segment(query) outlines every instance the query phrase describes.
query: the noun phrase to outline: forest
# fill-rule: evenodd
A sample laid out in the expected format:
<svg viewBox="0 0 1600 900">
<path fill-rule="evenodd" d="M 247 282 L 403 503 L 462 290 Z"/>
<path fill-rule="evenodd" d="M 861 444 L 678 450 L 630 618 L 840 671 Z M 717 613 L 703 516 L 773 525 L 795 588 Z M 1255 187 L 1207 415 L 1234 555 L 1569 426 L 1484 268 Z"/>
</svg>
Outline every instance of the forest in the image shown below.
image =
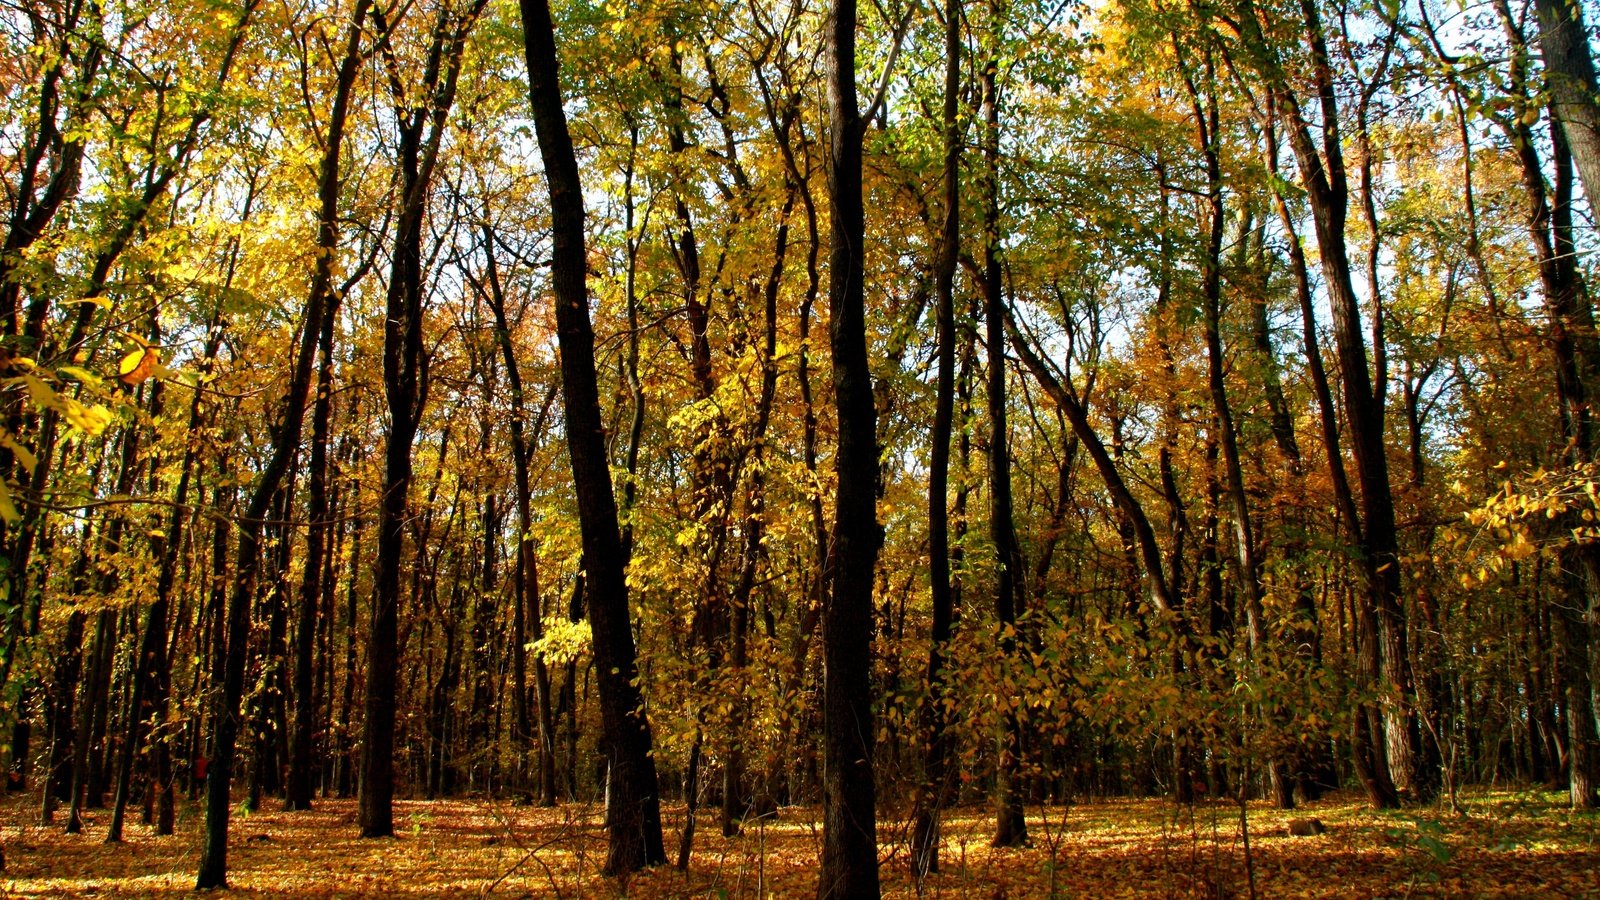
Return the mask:
<svg viewBox="0 0 1600 900">
<path fill-rule="evenodd" d="M 70 895 L 136 863 L 120 846 L 167 854 L 161 881 L 104 881 L 111 894 L 234 887 L 273 893 L 273 871 L 327 853 L 365 861 L 444 853 L 439 828 L 500 853 L 460 881 L 367 889 L 655 896 L 1053 896 L 1109 858 L 1095 834 L 1141 834 L 1165 856 L 1064 895 L 1256 896 L 1333 846 L 1378 866 L 1371 895 L 1494 884 L 1594 892 L 1600 848 L 1595 628 L 1600 621 L 1600 345 L 1593 309 L 1600 118 L 1590 5 L 1564 0 L 429 0 L 3 0 L 0 15 L 0 727 L 0 894 Z"/>
</svg>

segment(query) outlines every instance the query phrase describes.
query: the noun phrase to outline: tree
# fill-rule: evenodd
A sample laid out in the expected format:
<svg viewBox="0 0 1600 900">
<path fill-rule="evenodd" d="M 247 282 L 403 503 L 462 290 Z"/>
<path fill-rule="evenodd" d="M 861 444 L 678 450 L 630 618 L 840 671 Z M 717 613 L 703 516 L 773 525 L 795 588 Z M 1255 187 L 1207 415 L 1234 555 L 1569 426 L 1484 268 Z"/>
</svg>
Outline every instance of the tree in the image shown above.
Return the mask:
<svg viewBox="0 0 1600 900">
<path fill-rule="evenodd" d="M 960 175 L 961 133 L 958 116 L 960 82 L 961 6 L 954 0 L 947 0 L 943 8 L 945 68 L 941 127 L 943 132 L 943 215 L 935 280 L 937 379 L 933 423 L 930 435 L 928 510 L 931 625 L 926 681 L 927 689 L 920 720 L 925 746 L 924 771 L 916 793 L 912 845 L 912 869 L 920 876 L 938 871 L 939 818 L 952 796 L 953 736 L 949 730 L 945 664 L 954 618 L 954 594 L 951 581 L 948 482 L 954 408 L 956 340 L 954 282 L 960 251 Z"/>
<path fill-rule="evenodd" d="M 360 798 L 360 828 L 363 837 L 392 837 L 393 767 L 401 566 L 413 474 L 412 449 L 429 387 L 423 343 L 425 304 L 423 237 L 428 195 L 457 89 L 466 42 L 487 0 L 471 0 L 459 10 L 446 1 L 436 10 L 422 79 L 408 91 L 392 42 L 393 36 L 386 14 L 375 11 L 373 20 L 385 37 L 382 48 L 397 125 L 397 212 L 386 299 L 383 364 L 385 391 L 390 417 L 379 520 L 373 613 L 370 623 Z"/>
<path fill-rule="evenodd" d="M 339 242 L 338 217 L 344 137 L 357 75 L 364 60 L 361 42 L 370 0 L 358 0 L 353 10 L 323 139 L 323 154 L 319 166 L 317 256 L 307 307 L 320 309 L 321 316 L 315 327 L 318 333 L 319 363 L 314 411 L 309 483 L 309 512 L 311 517 L 297 623 L 294 675 L 294 722 L 285 805 L 287 809 L 310 809 L 312 797 L 312 749 L 315 720 L 313 701 L 314 665 L 313 654 L 318 605 L 322 598 L 322 572 L 326 549 L 330 508 L 326 485 L 332 409 L 332 374 L 335 325 L 340 298 L 352 285 L 335 286 L 333 282 L 335 260 Z"/>
<path fill-rule="evenodd" d="M 521 11 L 531 105 L 550 198 L 553 250 L 551 267 L 568 446 L 581 527 L 590 625 L 593 635 L 608 772 L 606 820 L 609 842 L 605 872 L 623 874 L 665 862 L 651 730 L 642 705 L 634 646 L 628 618 L 628 597 L 614 495 L 604 443 L 594 359 L 594 337 L 589 313 L 582 185 L 562 103 L 554 28 L 547 0 L 522 0 Z"/>
<path fill-rule="evenodd" d="M 831 142 L 827 173 L 830 200 L 829 263 L 830 344 L 839 438 L 835 455 L 835 516 L 829 560 L 832 587 L 823 613 L 824 657 L 824 831 L 818 897 L 870 900 L 879 896 L 873 737 L 875 733 L 871 679 L 872 594 L 876 561 L 882 537 L 876 513 L 878 447 L 872 381 L 866 346 L 864 280 L 865 213 L 862 194 L 862 145 L 866 121 L 859 112 L 856 82 L 856 5 L 854 0 L 831 0 L 827 24 L 827 89 Z"/>
<path fill-rule="evenodd" d="M 1554 115 L 1560 125 L 1591 204 L 1600 194 L 1600 94 L 1600 84 L 1597 80 L 1581 4 L 1573 0 L 1535 0 L 1539 24 L 1539 39 Z"/>
</svg>

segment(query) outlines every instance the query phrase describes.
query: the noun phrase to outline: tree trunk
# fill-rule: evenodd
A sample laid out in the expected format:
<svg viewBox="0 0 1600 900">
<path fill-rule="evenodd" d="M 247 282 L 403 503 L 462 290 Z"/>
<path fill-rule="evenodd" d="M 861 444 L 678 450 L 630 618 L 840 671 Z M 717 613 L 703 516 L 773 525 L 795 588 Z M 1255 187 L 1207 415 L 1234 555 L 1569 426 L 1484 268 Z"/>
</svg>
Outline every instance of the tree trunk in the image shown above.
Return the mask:
<svg viewBox="0 0 1600 900">
<path fill-rule="evenodd" d="M 364 838 L 393 836 L 394 746 L 398 683 L 401 576 L 413 468 L 412 451 L 428 389 L 423 337 L 425 263 L 423 245 L 428 195 L 457 85 L 466 40 L 486 0 L 473 0 L 463 12 L 443 5 L 432 27 L 426 71 L 410 95 L 396 78 L 391 87 L 398 133 L 396 156 L 399 198 L 386 300 L 383 366 L 389 421 L 379 516 L 372 613 L 368 630 L 367 685 L 358 800 L 360 833 Z M 374 9 L 374 21 L 381 33 L 391 31 L 387 16 Z"/>
<path fill-rule="evenodd" d="M 604 872 L 619 875 L 666 862 L 661 834 L 657 779 L 650 727 L 644 711 L 631 626 L 621 541 L 605 443 L 594 358 L 594 336 L 589 317 L 582 185 L 561 99 L 554 31 L 547 0 L 520 0 L 531 106 L 551 201 L 553 253 L 551 266 L 569 455 L 577 497 L 596 674 L 599 688 L 604 745 L 610 768 L 606 823 L 610 842 Z"/>
<path fill-rule="evenodd" d="M 953 753 L 945 702 L 945 656 L 952 633 L 955 608 L 951 579 L 948 481 L 954 410 L 956 341 L 954 307 L 954 280 L 960 248 L 959 167 L 961 148 L 958 108 L 960 82 L 961 14 L 959 0 L 945 0 L 945 64 L 942 124 L 944 143 L 943 180 L 943 217 L 935 279 L 937 333 L 935 410 L 930 438 L 928 507 L 930 600 L 932 616 L 925 696 L 920 712 L 923 748 L 923 772 L 914 799 L 911 863 L 913 872 L 919 878 L 938 871 L 941 815 L 954 794 L 950 768 Z"/>
<path fill-rule="evenodd" d="M 1010 468 L 1005 355 L 1004 296 L 999 251 L 999 190 L 1000 102 L 997 78 L 998 60 L 989 59 L 981 76 L 984 114 L 984 240 L 981 285 L 984 305 L 985 344 L 987 351 L 986 398 L 989 427 L 989 463 L 990 535 L 996 556 L 995 606 L 1000 653 L 1015 660 L 1020 644 L 1016 630 L 1024 588 L 1020 582 L 1026 570 L 1014 526 Z M 992 847 L 1019 847 L 1028 843 L 1021 779 L 1023 740 L 1020 707 L 1003 710 L 995 789 L 996 825 Z M 990 3 L 990 15 L 999 20 L 998 3 Z"/>
<path fill-rule="evenodd" d="M 52 695 L 49 707 L 49 740 L 46 775 L 43 784 L 40 822 L 44 825 L 51 824 L 55 808 L 63 799 L 69 799 L 72 780 L 72 762 L 76 740 L 75 698 L 82 667 L 82 643 L 87 614 L 81 607 L 75 607 L 68 617 L 60 649 L 52 671 Z"/>
<path fill-rule="evenodd" d="M 106 702 L 105 689 L 109 676 L 103 661 L 114 639 L 115 611 L 106 607 L 96 615 L 96 630 L 87 654 L 87 666 L 78 703 L 73 748 L 68 822 L 65 829 L 68 834 L 81 833 L 83 827 L 82 814 L 89 775 L 91 747 L 94 736 L 94 722 L 98 711 Z"/>
<path fill-rule="evenodd" d="M 331 279 L 339 242 L 338 213 L 341 181 L 340 163 L 350 98 L 363 57 L 360 47 L 363 26 L 370 0 L 359 0 L 352 14 L 329 117 L 319 172 L 317 254 L 308 304 L 323 310 L 317 326 L 320 355 L 313 419 L 305 564 L 297 611 L 294 674 L 294 715 L 285 809 L 310 810 L 313 792 L 315 715 L 313 692 L 314 641 L 323 588 L 323 564 L 330 530 L 328 492 L 328 447 L 331 429 L 334 333 L 340 299 Z"/>
<path fill-rule="evenodd" d="M 1585 193 L 1593 207 L 1600 196 L 1600 104 L 1596 100 L 1600 93 L 1581 5 L 1575 0 L 1535 0 L 1540 26 L 1540 43 L 1547 82 L 1554 112 L 1572 152 Z"/>
<path fill-rule="evenodd" d="M 1349 193 L 1339 128 L 1339 110 L 1320 15 L 1313 0 L 1302 0 L 1303 30 L 1311 49 L 1322 135 L 1320 154 L 1300 104 L 1281 71 L 1269 65 L 1266 74 L 1275 109 L 1286 113 L 1289 138 L 1312 212 L 1323 273 L 1328 289 L 1343 387 L 1342 401 L 1361 497 L 1360 519 L 1350 522 L 1365 584 L 1360 614 L 1358 680 L 1368 691 L 1380 688 L 1380 681 L 1389 681 L 1406 703 L 1411 696 L 1407 659 L 1395 657 L 1404 651 L 1403 618 L 1399 608 L 1400 572 L 1393 501 L 1384 446 L 1382 385 L 1373 386 L 1358 300 L 1353 285 L 1345 235 Z M 1357 766 L 1375 809 L 1399 805 L 1384 746 L 1384 724 L 1378 708 L 1363 705 L 1355 716 L 1355 746 Z M 1245 32 L 1258 49 L 1266 47 L 1253 6 L 1246 3 Z M 1276 143 L 1269 147 L 1270 164 L 1276 165 Z M 1336 454 L 1330 442 L 1330 461 Z"/>
<path fill-rule="evenodd" d="M 170 603 L 187 522 L 186 507 L 197 453 L 193 436 L 199 433 L 205 418 L 201 401 L 202 391 L 196 390 L 191 401 L 187 433 L 192 437 L 185 447 L 178 483 L 173 494 L 173 508 L 162 536 L 156 543 L 159 565 L 155 597 L 145 614 L 135 658 L 130 714 L 119 755 L 115 802 L 106 842 L 120 841 L 125 810 L 131 794 L 134 759 L 146 729 L 160 723 L 166 715 L 171 676 L 168 654 L 168 623 Z M 159 795 L 158 835 L 170 835 L 174 824 L 170 740 L 163 736 L 154 746 L 154 776 L 148 789 Z M 202 357 L 202 370 L 209 373 L 223 334 L 214 316 Z"/>
<path fill-rule="evenodd" d="M 824 608 L 824 834 L 817 897 L 874 900 L 880 895 L 876 837 L 873 692 L 871 686 L 872 595 L 876 562 L 882 535 L 877 516 L 878 447 L 872 381 L 866 346 L 863 243 L 865 233 L 862 179 L 862 145 L 865 125 L 858 111 L 856 79 L 856 0 L 831 0 L 827 28 L 826 68 L 831 137 L 828 177 L 830 196 L 830 342 L 838 425 L 835 518 L 830 562 L 832 589 Z"/>
<path fill-rule="evenodd" d="M 1585 160 L 1566 138 L 1577 134 L 1593 151 L 1595 133 L 1582 114 L 1594 110 L 1591 94 L 1572 91 L 1574 84 L 1594 85 L 1594 75 L 1581 29 L 1575 33 L 1582 46 L 1571 46 L 1580 15 L 1574 7 L 1571 20 L 1561 19 L 1560 0 L 1538 0 L 1555 114 L 1561 117 L 1564 127 L 1552 132 L 1553 194 L 1546 182 L 1532 128 L 1519 118 L 1523 108 L 1536 110 L 1522 65 L 1513 65 L 1509 78 L 1518 116 L 1500 123 L 1516 150 L 1528 205 L 1527 228 L 1535 252 L 1548 327 L 1546 340 L 1552 352 L 1566 463 L 1579 467 L 1595 459 L 1595 418 L 1587 395 L 1599 380 L 1600 350 L 1595 339 L 1593 315 L 1576 261 L 1571 211 L 1573 163 Z M 1597 745 L 1592 700 L 1591 618 L 1595 594 L 1600 591 L 1600 552 L 1585 546 L 1568 546 L 1560 553 L 1561 573 L 1554 581 L 1559 597 L 1550 615 L 1561 687 L 1553 699 L 1566 711 L 1567 769 L 1571 803 L 1576 808 L 1594 808 L 1600 779 L 1600 749 Z M 1520 30 L 1508 7 L 1497 5 L 1503 28 L 1513 46 L 1522 40 Z M 1571 515 L 1562 522 L 1569 529 L 1580 523 Z M 1586 188 L 1600 189 L 1600 181 L 1591 184 L 1582 169 Z M 1574 79 L 1586 71 L 1587 81 Z"/>
<path fill-rule="evenodd" d="M 541 805 L 550 806 L 556 803 L 556 778 L 552 708 L 548 668 L 541 656 L 534 659 L 535 717 L 528 714 L 526 690 L 526 655 L 523 651 L 524 634 L 537 641 L 542 636 L 543 614 L 537 574 L 537 546 L 526 536 L 532 523 L 530 455 L 542 435 L 554 393 L 547 396 L 530 428 L 526 424 L 526 394 L 506 309 L 506 300 L 494 252 L 496 241 L 488 225 L 484 229 L 487 263 L 488 289 L 484 294 L 494 316 L 497 344 L 510 388 L 511 414 L 510 422 L 518 535 L 515 569 L 513 632 L 513 661 L 514 719 L 521 747 L 525 747 L 537 726 L 538 798 Z"/>
</svg>

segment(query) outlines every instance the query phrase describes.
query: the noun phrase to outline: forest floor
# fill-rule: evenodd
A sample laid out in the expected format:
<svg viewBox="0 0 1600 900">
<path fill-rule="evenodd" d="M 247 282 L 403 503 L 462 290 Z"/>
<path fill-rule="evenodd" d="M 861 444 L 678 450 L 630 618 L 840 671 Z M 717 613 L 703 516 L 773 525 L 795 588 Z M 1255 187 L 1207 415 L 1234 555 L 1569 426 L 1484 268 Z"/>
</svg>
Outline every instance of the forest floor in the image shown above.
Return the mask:
<svg viewBox="0 0 1600 900">
<path fill-rule="evenodd" d="M 942 871 L 918 886 L 908 873 L 906 817 L 885 816 L 879 835 L 885 897 L 1249 897 L 1252 870 L 1256 896 L 1381 897 L 1425 896 L 1600 897 L 1600 816 L 1566 811 L 1561 794 L 1504 791 L 1466 795 L 1459 813 L 1433 807 L 1374 814 L 1346 795 L 1288 813 L 1252 803 L 1248 810 L 1249 866 L 1241 837 L 1239 807 L 1219 801 L 1184 810 L 1161 800 L 1109 801 L 1028 810 L 1032 847 L 1016 850 L 989 849 L 990 818 L 983 807 L 960 808 L 946 818 Z M 543 809 L 477 799 L 397 802 L 395 839 L 358 840 L 353 800 L 324 800 L 312 812 L 261 811 L 233 819 L 229 878 L 235 894 L 340 896 L 477 895 L 560 897 L 813 897 L 821 832 L 818 808 L 784 808 L 776 819 L 750 823 L 738 838 L 721 837 L 715 808 L 702 811 L 688 874 L 664 866 L 623 881 L 598 875 L 605 848 L 599 807 L 580 805 Z M 176 836 L 158 837 L 133 814 L 122 845 L 102 843 L 108 812 L 93 811 L 81 836 L 38 826 L 34 796 L 0 801 L 0 842 L 9 868 L 0 877 L 0 896 L 157 896 L 191 892 L 198 855 L 200 809 L 187 807 Z M 675 857 L 685 809 L 672 805 L 663 810 L 669 856 Z M 1311 838 L 1286 835 L 1289 818 L 1318 817 L 1328 832 Z"/>
</svg>

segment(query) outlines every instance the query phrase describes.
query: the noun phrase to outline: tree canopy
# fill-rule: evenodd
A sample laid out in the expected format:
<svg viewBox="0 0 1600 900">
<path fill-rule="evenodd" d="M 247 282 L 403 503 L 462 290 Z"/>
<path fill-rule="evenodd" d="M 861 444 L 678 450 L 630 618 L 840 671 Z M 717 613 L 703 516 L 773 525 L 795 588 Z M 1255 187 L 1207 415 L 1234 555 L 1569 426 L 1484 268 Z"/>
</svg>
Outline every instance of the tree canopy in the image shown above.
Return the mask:
<svg viewBox="0 0 1600 900">
<path fill-rule="evenodd" d="M 1028 801 L 1127 795 L 1263 797 L 1286 809 L 1344 787 L 1379 809 L 1453 799 L 1470 784 L 1547 783 L 1584 809 L 1600 803 L 1593 635 L 1600 584 L 1593 187 L 1600 189 L 1600 110 L 1585 7 L 1562 0 L 976 2 L 460 0 L 19 0 L 0 10 L 0 732 L 12 789 L 33 791 L 44 819 L 110 803 L 118 841 L 126 805 L 144 800 L 169 834 L 176 806 L 207 793 L 200 887 L 226 884 L 229 810 L 281 795 L 290 810 L 359 793 L 362 835 L 393 834 L 393 798 L 484 793 L 547 805 L 606 797 L 610 872 L 689 860 L 701 807 L 716 806 L 723 835 L 793 802 L 825 805 L 819 896 L 877 895 L 876 809 L 910 809 L 912 866 L 937 871 L 943 809 L 989 801 L 996 847 L 1028 841 Z M 661 802 L 684 804 L 676 848 L 661 835 Z"/>
</svg>

